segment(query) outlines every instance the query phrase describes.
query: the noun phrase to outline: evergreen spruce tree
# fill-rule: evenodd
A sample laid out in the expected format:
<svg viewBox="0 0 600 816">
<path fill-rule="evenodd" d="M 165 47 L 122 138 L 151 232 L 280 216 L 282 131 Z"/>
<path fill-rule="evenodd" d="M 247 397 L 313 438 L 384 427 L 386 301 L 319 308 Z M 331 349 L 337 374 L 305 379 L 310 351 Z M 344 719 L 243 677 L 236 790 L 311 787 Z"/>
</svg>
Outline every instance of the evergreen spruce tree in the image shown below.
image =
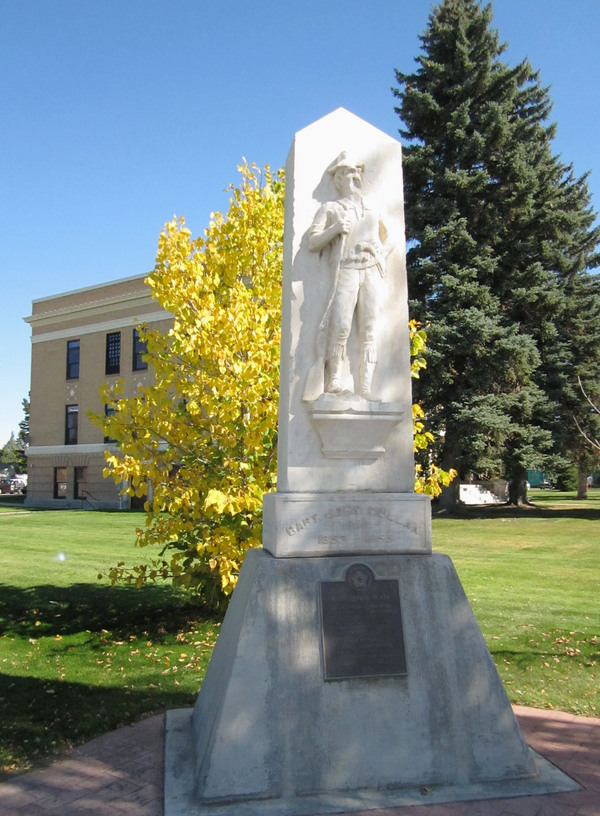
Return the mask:
<svg viewBox="0 0 600 816">
<path fill-rule="evenodd" d="M 14 433 L 11 433 L 11 436 L 2 448 L 0 448 L 0 465 L 9 465 L 14 466 L 17 461 L 17 456 L 18 448 Z"/>
<path fill-rule="evenodd" d="M 587 499 L 587 479 L 600 464 L 600 409 L 600 345 L 600 277 L 591 277 L 579 274 L 572 277 L 565 285 L 565 318 L 560 327 L 561 333 L 567 338 L 570 354 L 561 401 L 561 424 L 556 433 L 561 446 L 577 468 L 577 498 Z"/>
<path fill-rule="evenodd" d="M 27 451 L 29 444 L 29 430 L 30 402 L 29 397 L 22 400 L 23 418 L 19 423 L 19 430 L 17 438 L 17 462 L 20 474 L 27 473 Z"/>
<path fill-rule="evenodd" d="M 400 132 L 409 141 L 405 151 L 406 228 L 409 243 L 408 269 L 412 316 L 425 324 L 429 337 L 428 375 L 417 384 L 417 397 L 427 412 L 429 421 L 443 434 L 442 466 L 457 468 L 462 479 L 471 473 L 490 476 L 504 475 L 511 480 L 511 501 L 525 500 L 526 469 L 547 466 L 561 452 L 559 437 L 567 385 L 573 378 L 573 339 L 565 329 L 565 287 L 596 263 L 595 248 L 599 238 L 586 194 L 585 179 L 576 179 L 552 152 L 553 125 L 548 122 L 552 103 L 527 60 L 511 68 L 500 59 L 505 48 L 492 28 L 492 6 L 481 7 L 475 0 L 443 0 L 431 13 L 414 74 L 395 73 L 399 87 L 392 89 L 400 103 L 396 110 L 405 126 Z"/>
</svg>

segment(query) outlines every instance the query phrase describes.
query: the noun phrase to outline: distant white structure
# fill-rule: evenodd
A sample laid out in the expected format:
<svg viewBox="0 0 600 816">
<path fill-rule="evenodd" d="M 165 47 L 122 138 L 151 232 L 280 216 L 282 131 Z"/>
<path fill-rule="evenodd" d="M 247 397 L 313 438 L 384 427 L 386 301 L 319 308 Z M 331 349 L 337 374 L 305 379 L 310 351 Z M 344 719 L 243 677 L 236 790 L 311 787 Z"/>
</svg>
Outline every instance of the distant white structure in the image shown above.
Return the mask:
<svg viewBox="0 0 600 816">
<path fill-rule="evenodd" d="M 508 499 L 508 481 L 498 479 L 491 481 L 480 481 L 468 483 L 461 483 L 459 489 L 459 499 L 463 504 L 470 505 L 484 505 L 505 503 Z"/>
</svg>

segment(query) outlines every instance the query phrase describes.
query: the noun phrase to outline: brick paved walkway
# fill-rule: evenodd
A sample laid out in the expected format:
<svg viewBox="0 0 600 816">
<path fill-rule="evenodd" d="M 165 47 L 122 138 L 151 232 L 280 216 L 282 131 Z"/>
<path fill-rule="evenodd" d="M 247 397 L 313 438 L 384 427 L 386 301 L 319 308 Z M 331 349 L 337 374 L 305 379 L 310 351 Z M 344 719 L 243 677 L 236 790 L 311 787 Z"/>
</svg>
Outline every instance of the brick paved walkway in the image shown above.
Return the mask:
<svg viewBox="0 0 600 816">
<path fill-rule="evenodd" d="M 162 816 L 164 716 L 158 715 L 133 726 L 124 728 L 93 740 L 52 765 L 0 783 L 0 816 L 136 816 Z M 583 718 L 563 713 L 514 707 L 523 733 L 530 746 L 579 782 L 585 790 L 563 794 L 435 805 L 424 805 L 358 812 L 351 816 L 600 816 L 600 719 Z"/>
<path fill-rule="evenodd" d="M 163 816 L 164 715 L 158 715 L 130 727 L 126 727 L 99 737 L 72 751 L 67 757 L 47 767 L 18 776 L 0 784 L 0 816 L 109 816 Z"/>
</svg>

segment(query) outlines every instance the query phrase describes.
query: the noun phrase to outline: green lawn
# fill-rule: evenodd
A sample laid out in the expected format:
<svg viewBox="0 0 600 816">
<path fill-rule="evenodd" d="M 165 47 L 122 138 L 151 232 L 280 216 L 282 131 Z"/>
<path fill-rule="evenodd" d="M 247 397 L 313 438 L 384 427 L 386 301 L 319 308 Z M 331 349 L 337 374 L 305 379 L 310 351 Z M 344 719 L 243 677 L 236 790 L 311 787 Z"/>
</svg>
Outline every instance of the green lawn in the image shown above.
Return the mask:
<svg viewBox="0 0 600 816">
<path fill-rule="evenodd" d="M 200 608 L 188 605 L 164 586 L 114 588 L 97 576 L 122 558 L 137 564 L 146 552 L 133 549 L 134 529 L 144 518 L 138 514 L 71 511 L 29 511 L 2 503 L 0 515 L 0 766 L 6 774 L 49 759 L 69 746 L 148 714 L 194 703 L 220 625 Z M 598 717 L 597 672 L 600 615 L 598 604 L 600 565 L 600 491 L 591 491 L 587 501 L 577 502 L 569 494 L 532 493 L 538 509 L 511 510 L 495 508 L 433 518 L 434 550 L 451 555 L 512 701 L 540 707 L 552 707 Z"/>
<path fill-rule="evenodd" d="M 600 625 L 600 490 L 591 490 L 587 500 L 576 501 L 573 494 L 533 491 L 532 497 L 537 509 L 510 510 L 503 508 L 491 508 L 462 517 L 436 517 L 433 523 L 434 550 L 446 553 L 452 558 L 512 702 L 539 707 L 555 708 L 590 716 L 600 716 L 600 701 L 598 697 L 598 668 Z"/>
<path fill-rule="evenodd" d="M 187 605 L 166 586 L 150 586 L 141 590 L 129 587 L 111 587 L 106 579 L 98 580 L 98 574 L 128 554 L 134 564 L 143 560 L 144 552 L 132 547 L 135 527 L 144 516 L 129 514 L 70 511 L 26 512 L 0 515 L 0 768 L 5 772 L 22 769 L 59 753 L 70 745 L 168 708 L 193 705 L 218 632 L 219 622 L 205 616 L 200 608 Z"/>
</svg>

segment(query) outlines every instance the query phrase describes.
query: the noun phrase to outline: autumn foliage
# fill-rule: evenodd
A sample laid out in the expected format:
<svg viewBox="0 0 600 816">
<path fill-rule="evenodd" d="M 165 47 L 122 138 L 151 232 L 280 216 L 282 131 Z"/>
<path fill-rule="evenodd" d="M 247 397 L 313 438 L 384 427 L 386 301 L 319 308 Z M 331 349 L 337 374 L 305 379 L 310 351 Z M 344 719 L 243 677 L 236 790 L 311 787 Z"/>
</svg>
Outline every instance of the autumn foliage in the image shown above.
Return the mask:
<svg viewBox="0 0 600 816">
<path fill-rule="evenodd" d="M 419 404 L 415 403 L 412 406 L 413 428 L 413 446 L 417 459 L 415 466 L 415 492 L 430 495 L 433 499 L 440 495 L 443 487 L 447 487 L 457 475 L 457 471 L 453 469 L 445 471 L 433 462 L 431 446 L 435 443 L 435 435 L 425 427 L 425 413 Z M 418 380 L 421 372 L 427 367 L 425 355 L 426 351 L 427 336 L 426 332 L 416 320 L 410 320 L 409 329 L 411 360 L 411 377 Z M 426 450 L 427 454 L 423 455 Z"/>
<path fill-rule="evenodd" d="M 155 298 L 173 317 L 172 329 L 165 335 L 144 327 L 148 360 L 156 377 L 153 385 L 139 389 L 135 396 L 124 399 L 121 385 L 111 389 L 104 385 L 102 400 L 116 410 L 112 416 L 95 418 L 109 437 L 118 441 L 118 451 L 108 453 L 106 475 L 111 475 L 131 495 L 145 497 L 146 524 L 136 532 L 139 546 L 160 545 L 160 558 L 151 566 L 140 566 L 127 571 L 122 563 L 111 572 L 113 580 L 125 578 L 140 584 L 151 578 L 172 576 L 174 584 L 198 590 L 208 604 L 217 607 L 232 590 L 246 550 L 261 544 L 262 495 L 275 487 L 283 220 L 283 175 L 243 164 L 239 188 L 232 187 L 228 217 L 215 212 L 203 236 L 193 239 L 182 218 L 168 223 L 160 236 L 156 265 L 147 281 Z"/>
<path fill-rule="evenodd" d="M 129 495 L 145 498 L 146 526 L 137 530 L 137 544 L 161 547 L 154 562 L 127 569 L 123 561 L 110 571 L 112 581 L 125 580 L 141 585 L 147 581 L 170 577 L 175 585 L 195 590 L 210 607 L 223 606 L 234 587 L 246 550 L 262 545 L 262 495 L 275 489 L 283 238 L 283 204 L 284 182 L 282 173 L 243 164 L 239 187 L 232 186 L 228 215 L 214 213 L 204 235 L 194 240 L 182 218 L 167 223 L 160 237 L 155 269 L 147 280 L 154 297 L 173 317 L 173 326 L 167 334 L 141 327 L 155 383 L 126 398 L 121 384 L 103 387 L 101 400 L 115 411 L 93 419 L 119 447 L 107 452 L 106 476 L 110 475 Z M 415 325 L 411 327 L 414 376 L 424 367 L 425 332 Z M 413 412 L 418 450 L 425 449 L 433 437 L 424 430 L 422 413 L 416 406 Z M 440 474 L 417 472 L 416 490 L 434 495 Z"/>
</svg>

